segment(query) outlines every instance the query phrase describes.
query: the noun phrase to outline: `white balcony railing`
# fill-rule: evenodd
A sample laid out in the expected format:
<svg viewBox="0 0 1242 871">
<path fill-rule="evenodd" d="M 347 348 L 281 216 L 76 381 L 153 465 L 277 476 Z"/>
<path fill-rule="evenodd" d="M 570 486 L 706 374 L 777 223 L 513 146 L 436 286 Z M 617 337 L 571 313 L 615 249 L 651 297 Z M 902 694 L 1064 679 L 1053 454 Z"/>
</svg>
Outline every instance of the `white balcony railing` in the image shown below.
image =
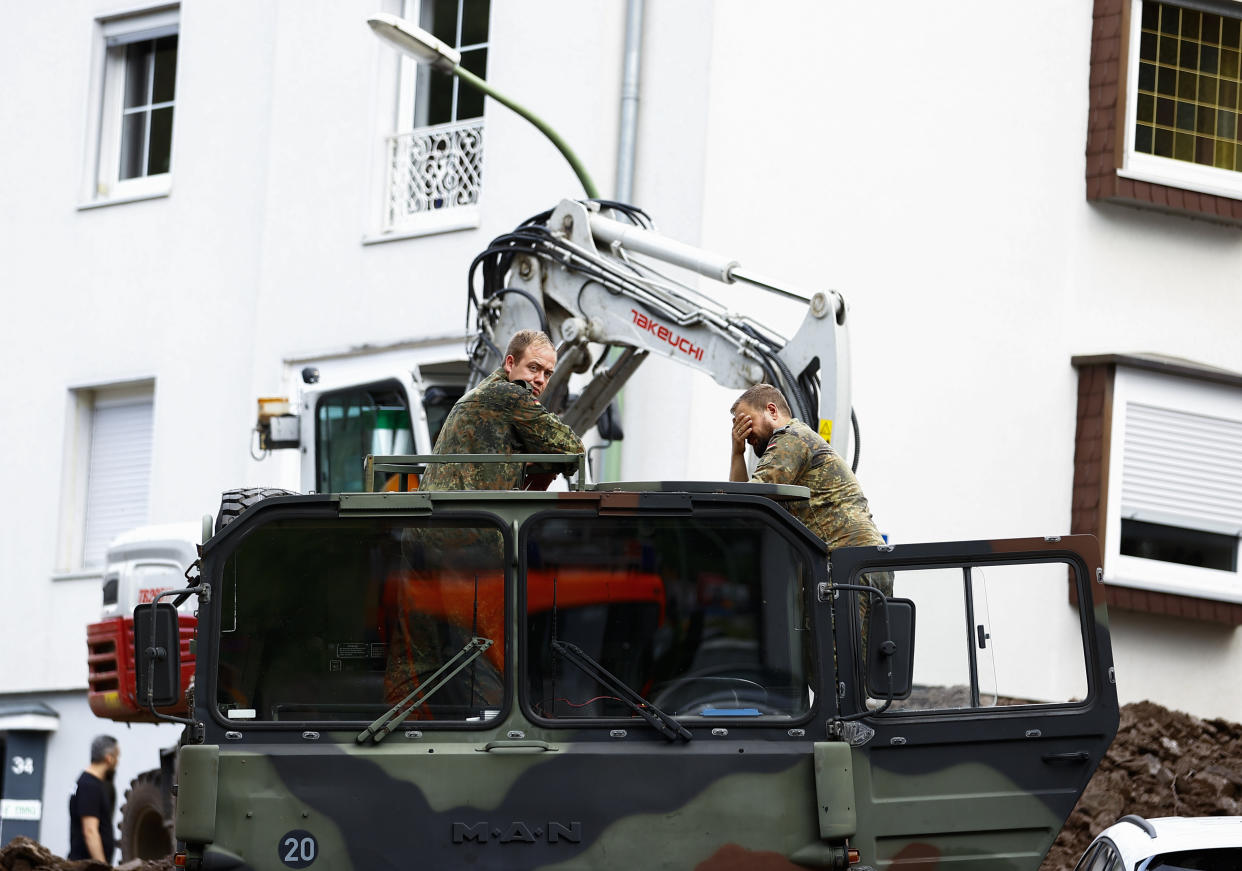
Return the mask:
<svg viewBox="0 0 1242 871">
<path fill-rule="evenodd" d="M 477 205 L 481 190 L 484 119 L 438 125 L 388 137 L 389 156 L 387 230 L 399 229 L 409 224 L 412 217 Z"/>
</svg>

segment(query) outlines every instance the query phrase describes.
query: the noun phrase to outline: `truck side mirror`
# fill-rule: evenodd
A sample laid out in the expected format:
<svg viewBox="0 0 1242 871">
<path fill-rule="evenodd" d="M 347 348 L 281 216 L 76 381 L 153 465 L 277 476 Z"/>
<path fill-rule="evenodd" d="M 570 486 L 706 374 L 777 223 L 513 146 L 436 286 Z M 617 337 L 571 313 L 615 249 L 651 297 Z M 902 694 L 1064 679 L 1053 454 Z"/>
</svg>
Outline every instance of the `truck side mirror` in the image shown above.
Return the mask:
<svg viewBox="0 0 1242 871">
<path fill-rule="evenodd" d="M 146 708 L 148 704 L 148 686 L 153 692 L 150 701 L 155 707 L 164 707 L 175 704 L 180 700 L 182 689 L 180 685 L 180 637 L 178 611 L 171 603 L 149 603 L 137 605 L 134 612 L 135 681 L 138 706 Z"/>
<path fill-rule="evenodd" d="M 609 404 L 600 415 L 596 422 L 597 431 L 601 439 L 608 441 L 623 441 L 624 435 L 620 420 L 620 414 L 615 398 Z"/>
<path fill-rule="evenodd" d="M 908 698 L 912 691 L 912 675 L 915 625 L 915 604 L 909 599 L 888 599 L 882 606 L 876 596 L 873 600 L 869 615 L 867 663 L 867 692 L 871 698 L 883 700 L 899 700 Z"/>
</svg>

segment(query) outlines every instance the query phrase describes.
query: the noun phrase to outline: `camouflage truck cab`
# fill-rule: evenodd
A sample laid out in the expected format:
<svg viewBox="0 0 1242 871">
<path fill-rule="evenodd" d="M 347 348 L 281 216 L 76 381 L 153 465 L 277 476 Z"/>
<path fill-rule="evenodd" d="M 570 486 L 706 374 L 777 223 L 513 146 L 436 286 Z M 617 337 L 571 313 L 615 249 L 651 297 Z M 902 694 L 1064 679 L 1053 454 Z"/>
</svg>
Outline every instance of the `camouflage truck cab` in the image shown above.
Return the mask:
<svg viewBox="0 0 1242 871">
<path fill-rule="evenodd" d="M 799 487 L 702 484 L 616 485 L 571 492 L 368 493 L 271 498 L 248 510 L 204 545 L 192 720 L 180 751 L 176 832 L 191 869 L 693 869 L 900 868 L 1035 871 L 1115 733 L 1118 715 L 1104 607 L 1092 603 L 1099 555 L 1090 537 L 840 549 L 827 560 L 819 542 L 776 501 L 806 495 Z M 870 573 L 891 573 L 897 598 L 888 608 L 873 605 L 865 633 L 856 604 Z M 1067 578 L 1080 605 L 1066 603 Z"/>
</svg>

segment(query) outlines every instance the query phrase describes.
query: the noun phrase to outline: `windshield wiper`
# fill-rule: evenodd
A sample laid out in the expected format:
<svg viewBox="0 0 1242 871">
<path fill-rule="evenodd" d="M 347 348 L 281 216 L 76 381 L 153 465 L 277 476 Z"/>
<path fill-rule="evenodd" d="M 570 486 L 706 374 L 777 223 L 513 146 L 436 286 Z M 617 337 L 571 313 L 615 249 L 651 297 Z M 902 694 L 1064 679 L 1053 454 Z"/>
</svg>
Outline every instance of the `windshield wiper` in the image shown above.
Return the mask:
<svg viewBox="0 0 1242 871">
<path fill-rule="evenodd" d="M 622 680 L 613 674 L 574 644 L 553 639 L 551 645 L 553 649 L 586 674 L 614 693 L 624 703 L 650 724 L 670 741 L 674 741 L 679 737 L 688 742 L 693 735 L 674 718 L 661 710 L 633 690 Z"/>
<path fill-rule="evenodd" d="M 356 737 L 356 743 L 363 744 L 369 739 L 378 743 L 405 720 L 414 708 L 423 704 L 457 674 L 493 645 L 493 641 L 484 637 L 474 636 L 462 648 L 440 667 L 422 684 L 378 718 Z"/>
</svg>

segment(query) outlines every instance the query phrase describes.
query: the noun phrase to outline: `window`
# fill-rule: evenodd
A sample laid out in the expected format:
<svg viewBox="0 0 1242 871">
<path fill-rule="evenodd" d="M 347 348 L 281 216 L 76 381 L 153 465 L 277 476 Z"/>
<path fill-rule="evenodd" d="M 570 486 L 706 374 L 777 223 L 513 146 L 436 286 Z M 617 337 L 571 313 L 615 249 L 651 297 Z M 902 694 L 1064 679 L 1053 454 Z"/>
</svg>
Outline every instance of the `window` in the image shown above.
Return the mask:
<svg viewBox="0 0 1242 871">
<path fill-rule="evenodd" d="M 893 702 L 890 711 L 962 709 L 1083 702 L 1087 695 L 1087 668 L 1079 632 L 1060 635 L 1043 622 L 1030 620 L 1031 603 L 1059 592 L 1068 572 L 1073 583 L 1075 571 L 1071 563 L 1045 562 L 899 570 L 892 573 L 894 595 L 914 601 L 917 617 L 915 625 L 913 689 L 908 699 Z M 1030 669 L 1031 652 L 1038 651 L 1042 668 Z"/>
<path fill-rule="evenodd" d="M 120 533 L 148 522 L 148 512 L 153 432 L 153 392 L 150 384 L 133 387 L 95 388 L 73 392 L 74 423 L 68 436 L 65 481 L 65 510 L 62 515 L 61 555 L 58 561 L 61 571 L 102 571 L 109 542 Z"/>
<path fill-rule="evenodd" d="M 1115 846 L 1110 841 L 1100 841 L 1095 847 L 1095 851 L 1087 865 L 1079 864 L 1083 871 L 1125 871 L 1124 863 Z"/>
<path fill-rule="evenodd" d="M 394 379 L 358 387 L 351 387 L 325 393 L 317 400 L 315 425 L 316 489 L 322 493 L 353 492 L 365 490 L 363 463 L 368 454 L 385 455 L 417 453 L 406 389 Z M 422 396 L 429 440 L 425 453 L 430 452 L 449 412 L 464 390 L 456 385 L 423 385 Z M 389 487 L 398 485 L 393 474 L 387 483 Z"/>
<path fill-rule="evenodd" d="M 1133 19 L 1137 32 L 1137 97 L 1134 104 L 1132 159 L 1134 167 L 1141 166 L 1144 154 L 1234 173 L 1242 170 L 1242 155 L 1236 148 L 1239 134 L 1237 117 L 1242 31 L 1239 19 L 1149 0 L 1141 5 L 1141 15 Z M 1190 168 L 1153 162 L 1152 175 Z M 1218 183 L 1232 195 L 1239 177 L 1218 176 Z"/>
<path fill-rule="evenodd" d="M 316 487 L 321 493 L 358 492 L 364 490 L 363 461 L 368 454 L 381 455 L 413 453 L 410 416 L 407 397 L 398 382 L 388 381 L 362 387 L 348 388 L 324 394 L 317 403 L 315 430 L 317 466 Z"/>
<path fill-rule="evenodd" d="M 809 714 L 812 652 L 805 599 L 812 574 L 808 556 L 780 534 L 748 517 L 548 517 L 532 522 L 526 545 L 526 699 L 534 716 L 549 720 L 604 719 L 626 721 L 639 717 L 630 703 L 638 696 L 671 716 L 763 722 L 795 720 Z"/>
<path fill-rule="evenodd" d="M 477 225 L 477 206 L 481 197 L 484 132 L 484 95 L 464 84 L 458 77 L 433 70 L 430 66 L 402 57 L 395 133 L 387 137 L 388 171 L 385 232 Z M 487 75 L 489 0 L 406 0 L 405 17 L 461 53 L 461 67 L 482 78 Z"/>
<path fill-rule="evenodd" d="M 334 520 L 299 519 L 271 522 L 252 530 L 226 559 L 220 583 L 217 709 L 227 721 L 296 721 L 370 723 L 401 702 L 410 705 L 408 719 L 482 723 L 497 717 L 504 705 L 505 644 L 505 548 L 501 530 L 483 520 L 448 518 L 415 522 L 378 519 Z"/>
<path fill-rule="evenodd" d="M 1242 534 L 1242 375 L 1146 357 L 1105 357 L 1075 358 L 1080 383 L 1072 528 L 1077 532 L 1091 532 L 1102 540 L 1109 604 L 1235 624 L 1242 623 L 1242 578 L 1238 572 L 1239 539 Z"/>
<path fill-rule="evenodd" d="M 1087 198 L 1128 202 L 1242 224 L 1242 125 L 1238 124 L 1239 94 L 1242 89 L 1242 6 L 1232 0 L 1184 0 L 1177 2 L 1130 0 L 1118 5 L 1096 0 L 1095 30 L 1093 35 L 1090 111 L 1087 153 Z"/>
<path fill-rule="evenodd" d="M 98 29 L 102 42 L 102 66 L 98 71 L 98 132 L 94 165 L 92 201 L 105 202 L 166 194 L 170 189 L 178 46 L 178 13 L 176 8 L 100 21 Z"/>
<path fill-rule="evenodd" d="M 1195 848 L 1157 855 L 1145 866 L 1148 871 L 1234 871 L 1242 861 L 1242 847 L 1221 847 L 1219 848 Z M 1118 870 L 1123 867 L 1118 863 Z"/>
</svg>

